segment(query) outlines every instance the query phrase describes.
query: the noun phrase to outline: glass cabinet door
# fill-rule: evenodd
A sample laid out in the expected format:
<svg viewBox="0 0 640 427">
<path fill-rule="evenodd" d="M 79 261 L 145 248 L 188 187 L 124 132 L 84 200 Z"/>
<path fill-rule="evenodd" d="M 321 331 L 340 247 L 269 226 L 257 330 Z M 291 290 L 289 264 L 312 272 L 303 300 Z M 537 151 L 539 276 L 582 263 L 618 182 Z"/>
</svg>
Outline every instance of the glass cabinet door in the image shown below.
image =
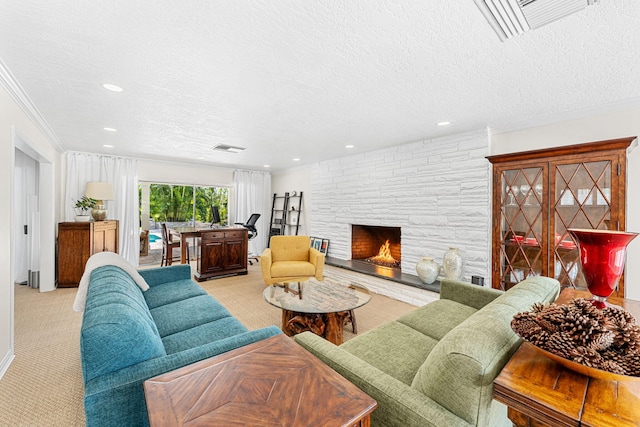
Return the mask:
<svg viewBox="0 0 640 427">
<path fill-rule="evenodd" d="M 572 237 L 566 230 L 570 228 L 587 229 L 617 229 L 617 221 L 612 221 L 612 192 L 612 163 L 611 158 L 578 163 L 552 163 L 552 180 L 555 181 L 552 187 L 552 228 L 554 232 L 553 247 L 552 271 L 563 287 L 572 287 L 586 290 L 586 285 L 580 268 L 578 247 Z"/>
<path fill-rule="evenodd" d="M 546 186 L 546 166 L 532 166 L 519 169 L 507 169 L 500 172 L 502 199 L 499 224 L 501 285 L 502 289 L 508 289 L 512 286 L 530 276 L 541 275 L 547 268 L 547 249 L 544 244 L 546 242 L 547 218 Z"/>
</svg>

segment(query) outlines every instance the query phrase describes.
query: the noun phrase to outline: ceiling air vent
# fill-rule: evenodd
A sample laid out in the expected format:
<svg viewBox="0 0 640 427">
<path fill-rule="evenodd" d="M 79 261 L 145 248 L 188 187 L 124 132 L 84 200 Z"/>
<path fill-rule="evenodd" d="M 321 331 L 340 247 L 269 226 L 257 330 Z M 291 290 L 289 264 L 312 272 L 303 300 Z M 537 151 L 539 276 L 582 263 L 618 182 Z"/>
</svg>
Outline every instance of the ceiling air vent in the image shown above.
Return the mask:
<svg viewBox="0 0 640 427">
<path fill-rule="evenodd" d="M 537 28 L 559 19 L 577 12 L 592 4 L 599 3 L 599 0 L 474 0 L 476 4 L 499 37 L 503 41 L 529 30 Z"/>
<path fill-rule="evenodd" d="M 218 151 L 230 153 L 238 153 L 244 151 L 245 149 L 246 148 L 242 147 L 233 146 L 225 144 L 219 144 L 211 148 L 214 151 Z"/>
</svg>

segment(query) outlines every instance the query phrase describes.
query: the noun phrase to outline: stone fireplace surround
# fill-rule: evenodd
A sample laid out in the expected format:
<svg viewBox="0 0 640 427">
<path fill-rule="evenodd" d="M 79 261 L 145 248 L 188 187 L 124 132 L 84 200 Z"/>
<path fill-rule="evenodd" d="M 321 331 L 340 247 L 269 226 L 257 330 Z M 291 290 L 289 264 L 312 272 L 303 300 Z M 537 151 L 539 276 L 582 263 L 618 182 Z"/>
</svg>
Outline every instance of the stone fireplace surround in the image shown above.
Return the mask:
<svg viewBox="0 0 640 427">
<path fill-rule="evenodd" d="M 310 234 L 330 239 L 328 258 L 328 275 L 345 275 L 356 278 L 375 292 L 417 305 L 422 305 L 433 298 L 433 291 L 425 288 L 417 278 L 415 270 L 416 263 L 424 256 L 431 256 L 440 264 L 447 249 L 452 246 L 459 248 L 464 260 L 463 280 L 470 281 L 471 275 L 479 275 L 489 279 L 490 251 L 490 166 L 485 156 L 489 154 L 488 135 L 484 132 L 471 132 L 437 139 L 421 141 L 317 163 L 311 170 L 311 209 Z M 417 280 L 418 287 L 390 278 L 380 277 L 381 282 L 367 285 L 367 274 L 357 273 L 342 265 L 351 260 L 352 223 L 385 226 L 391 224 L 401 228 L 401 276 Z M 485 286 L 491 286 L 487 279 Z"/>
</svg>

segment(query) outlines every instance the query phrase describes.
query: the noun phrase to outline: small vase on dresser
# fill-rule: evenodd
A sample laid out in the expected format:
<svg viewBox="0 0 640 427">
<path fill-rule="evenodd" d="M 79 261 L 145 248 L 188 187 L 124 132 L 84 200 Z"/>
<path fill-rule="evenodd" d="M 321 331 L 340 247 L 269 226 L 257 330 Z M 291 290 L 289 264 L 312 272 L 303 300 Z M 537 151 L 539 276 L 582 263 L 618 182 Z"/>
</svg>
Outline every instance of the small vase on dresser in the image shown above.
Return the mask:
<svg viewBox="0 0 640 427">
<path fill-rule="evenodd" d="M 458 249 L 454 247 L 450 247 L 448 251 L 444 253 L 443 264 L 444 274 L 447 279 L 456 280 L 460 280 L 462 277 L 463 261 Z"/>
<path fill-rule="evenodd" d="M 416 271 L 418 276 L 423 283 L 428 284 L 432 284 L 437 279 L 440 267 L 431 257 L 422 257 L 420 261 L 416 265 Z"/>
</svg>

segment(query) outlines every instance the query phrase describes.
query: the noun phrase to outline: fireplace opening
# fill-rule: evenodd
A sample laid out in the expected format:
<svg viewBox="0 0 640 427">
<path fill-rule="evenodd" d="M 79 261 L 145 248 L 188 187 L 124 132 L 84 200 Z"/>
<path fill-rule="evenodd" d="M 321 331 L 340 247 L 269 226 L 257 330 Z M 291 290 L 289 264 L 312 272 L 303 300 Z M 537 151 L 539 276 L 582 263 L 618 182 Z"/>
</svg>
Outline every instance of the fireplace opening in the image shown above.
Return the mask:
<svg viewBox="0 0 640 427">
<path fill-rule="evenodd" d="M 378 226 L 358 225 L 354 224 L 352 227 L 352 260 L 355 260 L 390 268 L 400 269 L 401 263 L 401 227 L 396 227 Z"/>
</svg>

